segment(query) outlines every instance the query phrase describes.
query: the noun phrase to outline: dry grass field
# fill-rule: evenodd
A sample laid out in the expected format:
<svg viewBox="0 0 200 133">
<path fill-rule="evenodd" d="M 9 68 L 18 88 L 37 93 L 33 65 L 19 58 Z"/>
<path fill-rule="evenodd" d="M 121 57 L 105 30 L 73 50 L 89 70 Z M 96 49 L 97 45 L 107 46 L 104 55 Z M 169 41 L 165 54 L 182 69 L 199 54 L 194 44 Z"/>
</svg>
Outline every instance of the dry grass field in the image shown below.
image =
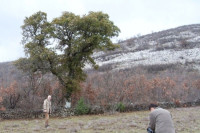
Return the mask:
<svg viewBox="0 0 200 133">
<path fill-rule="evenodd" d="M 83 133 L 146 133 L 146 129 L 148 124 L 148 111 L 137 111 L 139 112 L 121 113 L 117 113 L 110 115 L 109 114 L 101 115 L 76 116 L 64 118 L 50 118 L 50 127 L 46 128 L 44 126 L 44 119 L 18 120 L 4 120 L 0 121 L 0 133 L 13 133 L 17 132 L 22 133 L 33 133 L 31 132 L 44 133 L 46 132 L 51 133 L 76 133 L 74 132 Z M 174 123 L 177 133 L 200 133 L 200 107 L 192 107 L 188 108 L 180 108 L 170 109 L 173 116 Z"/>
</svg>

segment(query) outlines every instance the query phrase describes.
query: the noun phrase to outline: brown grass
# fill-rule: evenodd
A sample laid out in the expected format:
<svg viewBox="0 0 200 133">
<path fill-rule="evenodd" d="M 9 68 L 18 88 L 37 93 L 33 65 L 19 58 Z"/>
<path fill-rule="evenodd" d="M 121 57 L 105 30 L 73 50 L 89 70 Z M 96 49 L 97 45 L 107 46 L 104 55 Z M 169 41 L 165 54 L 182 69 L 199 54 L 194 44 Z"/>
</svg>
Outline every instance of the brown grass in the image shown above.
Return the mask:
<svg viewBox="0 0 200 133">
<path fill-rule="evenodd" d="M 7 133 L 19 132 L 20 133 L 30 133 L 35 132 L 46 133 L 44 132 L 53 133 L 65 133 L 69 132 L 74 133 L 72 132 L 87 133 L 146 133 L 146 129 L 148 124 L 148 111 L 137 111 L 139 112 L 121 113 L 117 113 L 110 115 L 107 114 L 103 115 L 78 116 L 69 117 L 65 118 L 50 118 L 50 128 L 44 128 L 44 119 L 20 120 L 4 120 L 0 122 L 0 132 Z M 170 109 L 172 114 L 175 127 L 178 133 L 199 133 L 200 129 L 200 112 L 199 114 L 200 107 L 192 107 L 190 108 L 180 108 Z"/>
</svg>

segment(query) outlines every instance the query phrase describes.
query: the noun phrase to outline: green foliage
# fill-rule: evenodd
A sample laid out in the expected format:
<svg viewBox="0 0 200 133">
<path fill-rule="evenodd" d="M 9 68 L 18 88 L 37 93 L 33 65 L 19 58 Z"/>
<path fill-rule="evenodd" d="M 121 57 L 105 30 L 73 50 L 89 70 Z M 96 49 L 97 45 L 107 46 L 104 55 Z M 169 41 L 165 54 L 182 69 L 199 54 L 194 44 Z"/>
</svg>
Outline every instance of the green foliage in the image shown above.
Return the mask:
<svg viewBox="0 0 200 133">
<path fill-rule="evenodd" d="M 68 98 L 71 96 L 72 92 L 80 88 L 79 83 L 85 80 L 86 76 L 83 70 L 86 63 L 90 63 L 94 68 L 98 68 L 93 58 L 91 57 L 95 49 L 96 50 L 114 50 L 117 46 L 112 43 L 111 38 L 118 35 L 120 31 L 118 27 L 114 25 L 112 21 L 109 20 L 109 16 L 101 12 L 91 12 L 87 15 L 79 16 L 69 12 L 64 12 L 61 16 L 56 18 L 51 22 L 47 22 L 47 14 L 43 12 L 38 12 L 29 17 L 26 17 L 24 21 L 24 25 L 22 25 L 23 35 L 22 43 L 24 46 L 27 57 L 18 60 L 15 63 L 18 67 L 24 71 L 28 70 L 34 73 L 35 72 L 39 71 L 43 73 L 47 73 L 50 72 L 57 77 L 60 82 L 64 87 L 65 97 Z M 25 61 L 26 65 L 24 67 L 23 65 Z"/>
<path fill-rule="evenodd" d="M 117 109 L 116 110 L 120 112 L 124 112 L 125 110 L 125 105 L 121 102 L 117 104 Z"/>
<path fill-rule="evenodd" d="M 75 114 L 78 115 L 82 115 L 90 113 L 89 112 L 89 107 L 84 103 L 84 99 L 82 98 L 81 97 L 77 104 L 75 110 Z"/>
</svg>

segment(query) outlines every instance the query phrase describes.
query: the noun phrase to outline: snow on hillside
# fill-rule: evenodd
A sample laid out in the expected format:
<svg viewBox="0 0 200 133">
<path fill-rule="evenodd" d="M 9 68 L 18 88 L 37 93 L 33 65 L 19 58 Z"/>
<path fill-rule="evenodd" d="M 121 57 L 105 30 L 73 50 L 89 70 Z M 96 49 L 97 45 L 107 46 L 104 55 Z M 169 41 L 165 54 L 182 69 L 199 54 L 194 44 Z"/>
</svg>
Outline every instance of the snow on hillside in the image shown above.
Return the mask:
<svg viewBox="0 0 200 133">
<path fill-rule="evenodd" d="M 184 64 L 187 62 L 193 62 L 199 60 L 200 62 L 200 49 L 198 48 L 193 48 L 195 49 L 184 50 L 180 51 L 170 50 L 159 51 L 151 52 L 151 50 L 147 50 L 131 53 L 123 54 L 120 56 L 118 56 L 107 61 L 101 61 L 101 59 L 98 60 L 98 58 L 96 61 L 99 66 L 105 65 L 108 64 L 117 64 L 116 67 L 117 69 L 130 68 L 134 66 L 136 66 L 140 64 L 145 65 L 165 64 L 172 64 L 179 63 Z"/>
<path fill-rule="evenodd" d="M 183 65 L 186 64 L 190 64 L 190 67 L 200 70 L 200 24 L 195 24 L 197 25 L 192 25 L 184 26 L 155 33 L 127 40 L 120 43 L 121 48 L 113 52 L 96 52 L 93 56 L 95 60 L 99 66 L 110 65 L 110 63 L 113 67 L 113 69 L 121 69 L 130 68 L 139 65 L 145 65 L 168 64 L 174 64 L 178 63 Z M 90 68 L 90 66 L 86 64 L 86 68 Z M 186 47 L 181 46 L 184 42 Z"/>
</svg>

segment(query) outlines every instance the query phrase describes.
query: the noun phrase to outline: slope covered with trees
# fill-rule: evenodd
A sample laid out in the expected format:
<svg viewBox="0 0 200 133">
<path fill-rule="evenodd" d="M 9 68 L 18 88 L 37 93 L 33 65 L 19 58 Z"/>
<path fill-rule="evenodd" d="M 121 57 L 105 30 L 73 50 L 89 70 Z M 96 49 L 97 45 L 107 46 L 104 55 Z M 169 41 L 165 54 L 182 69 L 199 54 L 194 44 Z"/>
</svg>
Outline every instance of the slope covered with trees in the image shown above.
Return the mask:
<svg viewBox="0 0 200 133">
<path fill-rule="evenodd" d="M 144 105 L 153 102 L 174 104 L 178 106 L 182 103 L 187 102 L 194 102 L 200 100 L 200 84 L 199 61 L 198 54 L 191 53 L 192 50 L 199 50 L 199 34 L 198 30 L 200 25 L 189 25 L 152 34 L 126 40 L 120 42 L 120 48 L 110 52 L 96 52 L 92 55 L 89 56 L 94 59 L 100 67 L 97 70 L 86 67 L 81 71 L 88 75 L 85 81 L 81 80 L 79 84 L 75 83 L 82 89 L 78 89 L 72 93 L 71 98 L 72 105 L 74 108 L 80 99 L 90 108 L 96 108 L 106 111 L 127 109 L 139 105 Z M 2 99 L 3 106 L 7 109 L 11 108 L 34 109 L 41 108 L 43 100 L 48 94 L 52 94 L 53 106 L 63 105 L 64 101 L 63 96 L 66 93 L 65 88 L 61 83 L 57 77 L 48 70 L 49 66 L 48 61 L 42 62 L 38 61 L 38 59 L 46 59 L 47 54 L 39 54 L 37 53 L 35 58 L 32 59 L 34 65 L 37 69 L 30 68 L 28 59 L 23 60 L 19 66 L 23 67 L 24 72 L 23 72 L 15 67 L 12 62 L 4 63 L 0 63 L 0 73 L 1 83 L 0 81 L 1 91 L 0 96 Z M 146 60 L 152 60 L 147 55 L 153 53 L 157 60 L 161 59 L 166 63 L 158 63 L 150 62 L 145 64 Z M 62 67 L 61 63 L 58 63 L 56 67 L 57 70 L 68 69 L 66 64 Z M 126 62 L 120 62 L 120 60 L 116 60 L 116 57 L 119 57 Z M 54 59 L 65 54 L 65 50 Z M 126 57 L 126 55 L 132 53 L 131 59 Z M 175 57 L 176 53 L 180 53 L 181 57 Z M 169 57 L 173 57 L 174 62 L 170 62 Z M 171 52 L 174 56 L 167 54 L 167 52 Z M 121 67 L 122 65 L 126 66 L 127 62 L 129 67 Z M 159 45 L 152 42 L 160 42 Z M 69 59 L 65 60 L 55 60 L 58 61 L 66 61 Z M 187 42 L 188 45 L 181 46 Z M 48 63 L 47 68 L 43 67 Z M 117 61 L 115 63 L 111 62 L 114 60 Z M 59 40 L 57 44 L 61 44 Z M 69 48 L 66 46 L 62 48 Z M 38 69 L 42 71 L 35 71 Z M 88 62 L 86 61 L 83 66 Z"/>
</svg>

